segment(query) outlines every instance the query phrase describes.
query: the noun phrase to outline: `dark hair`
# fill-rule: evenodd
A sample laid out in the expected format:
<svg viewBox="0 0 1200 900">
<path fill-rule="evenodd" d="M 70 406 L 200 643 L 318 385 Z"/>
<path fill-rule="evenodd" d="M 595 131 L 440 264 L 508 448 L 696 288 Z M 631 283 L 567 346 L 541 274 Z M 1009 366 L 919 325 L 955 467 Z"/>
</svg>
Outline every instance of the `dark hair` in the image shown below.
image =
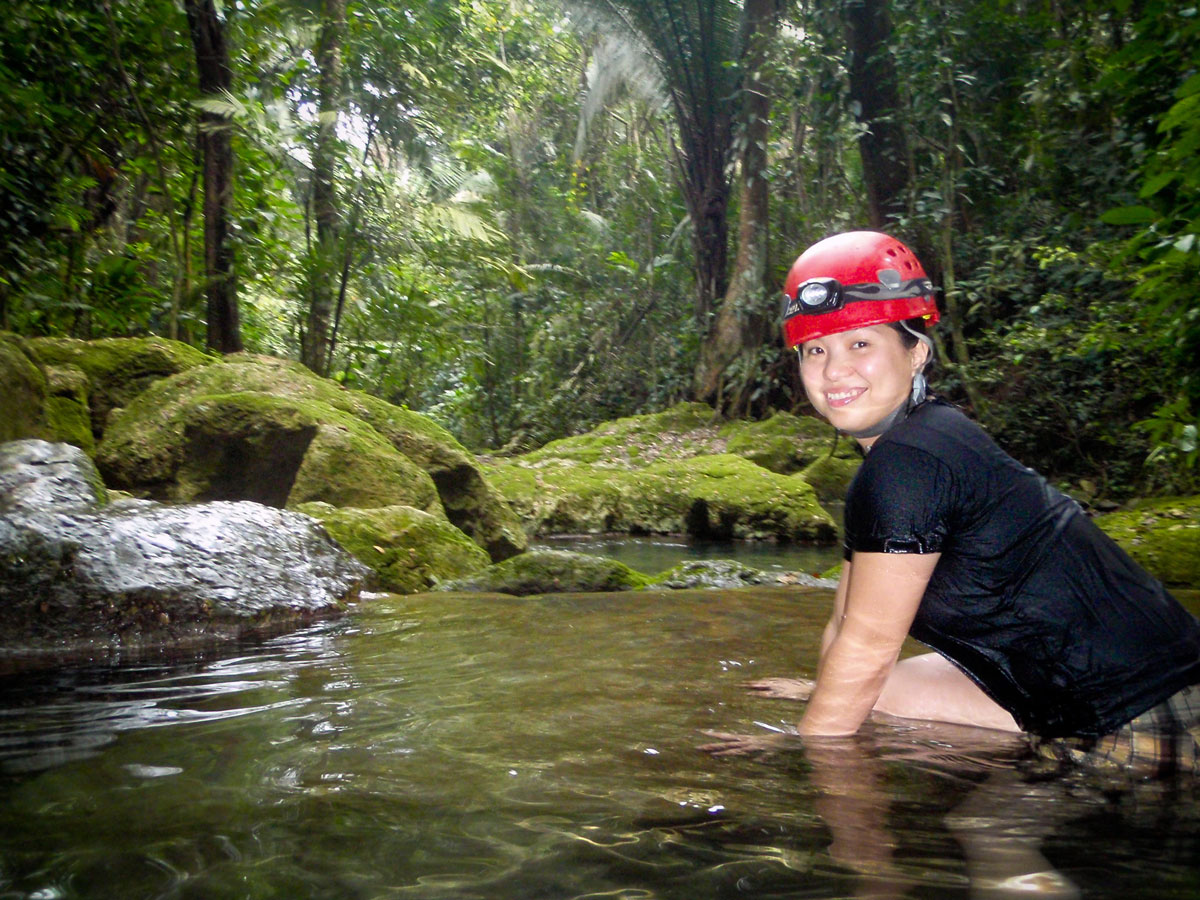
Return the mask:
<svg viewBox="0 0 1200 900">
<path fill-rule="evenodd" d="M 901 321 L 886 323 L 898 333 L 905 348 L 912 349 L 919 341 L 918 335 L 926 335 L 927 320 L 921 317 Z"/>
<path fill-rule="evenodd" d="M 928 321 L 922 317 L 918 317 L 898 322 L 887 323 L 900 337 L 903 346 L 910 351 L 923 338 L 928 342 L 929 354 L 923 368 L 926 373 L 933 368 L 936 361 L 936 355 L 934 346 L 927 332 Z"/>
</svg>

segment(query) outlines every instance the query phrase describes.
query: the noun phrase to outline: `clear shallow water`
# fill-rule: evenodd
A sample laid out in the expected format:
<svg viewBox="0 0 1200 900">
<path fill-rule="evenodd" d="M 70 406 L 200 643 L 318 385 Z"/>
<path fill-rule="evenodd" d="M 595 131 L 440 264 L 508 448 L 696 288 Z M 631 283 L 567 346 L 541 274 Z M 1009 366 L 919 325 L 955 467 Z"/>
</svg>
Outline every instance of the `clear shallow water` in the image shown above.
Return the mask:
<svg viewBox="0 0 1200 900">
<path fill-rule="evenodd" d="M 644 574 L 655 575 L 682 562 L 697 560 L 730 559 L 766 572 L 798 572 L 817 576 L 842 561 L 841 545 L 783 544 L 767 541 L 696 541 L 685 538 L 606 536 L 542 538 L 537 544 L 537 548 L 567 550 L 615 559 Z"/>
<path fill-rule="evenodd" d="M 509 599 L 472 595 L 383 596 L 363 603 L 348 620 L 205 660 L 0 680 L 0 898 L 627 898 L 1028 897 L 1028 881 L 997 887 L 1005 878 L 1054 868 L 1040 883 L 1090 898 L 1195 898 L 1200 892 L 1200 794 L 1194 781 L 1136 784 L 1025 771 L 1018 746 L 976 730 L 876 723 L 858 740 L 753 759 L 718 760 L 696 751 L 704 728 L 744 731 L 793 723 L 797 705 L 747 696 L 740 683 L 755 675 L 810 674 L 831 592 L 768 588 Z"/>
</svg>

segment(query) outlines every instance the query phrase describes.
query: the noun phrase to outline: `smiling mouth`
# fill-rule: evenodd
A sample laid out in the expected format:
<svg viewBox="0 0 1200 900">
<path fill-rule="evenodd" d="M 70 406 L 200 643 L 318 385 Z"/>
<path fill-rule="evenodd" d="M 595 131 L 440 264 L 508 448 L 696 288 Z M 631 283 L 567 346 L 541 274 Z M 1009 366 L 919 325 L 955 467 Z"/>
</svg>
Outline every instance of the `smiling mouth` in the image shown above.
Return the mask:
<svg viewBox="0 0 1200 900">
<path fill-rule="evenodd" d="M 865 392 L 865 388 L 858 388 L 837 392 L 831 392 L 826 394 L 827 401 L 831 407 L 842 407 L 847 405 L 855 400 L 859 396 Z"/>
</svg>

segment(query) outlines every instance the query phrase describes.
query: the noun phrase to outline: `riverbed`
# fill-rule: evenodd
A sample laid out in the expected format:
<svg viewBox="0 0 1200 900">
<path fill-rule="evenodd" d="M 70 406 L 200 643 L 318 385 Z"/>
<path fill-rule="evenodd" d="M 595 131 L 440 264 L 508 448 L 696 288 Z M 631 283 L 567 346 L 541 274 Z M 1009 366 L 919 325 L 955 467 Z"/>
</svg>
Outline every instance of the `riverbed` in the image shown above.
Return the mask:
<svg viewBox="0 0 1200 900">
<path fill-rule="evenodd" d="M 669 898 L 1014 897 L 1030 895 L 1193 900 L 1200 892 L 1200 779 L 1142 782 L 1078 771 L 1049 772 L 1030 763 L 1020 742 L 988 732 L 898 721 L 870 723 L 858 739 L 753 758 L 715 759 L 697 750 L 706 730 L 764 733 L 794 724 L 800 704 L 751 696 L 742 683 L 760 676 L 811 675 L 831 591 L 773 587 L 525 598 L 448 594 L 370 597 L 344 620 L 215 655 L 13 676 L 0 681 L 0 900 L 11 898 L 402 898 L 510 900 L 537 898 Z"/>
</svg>

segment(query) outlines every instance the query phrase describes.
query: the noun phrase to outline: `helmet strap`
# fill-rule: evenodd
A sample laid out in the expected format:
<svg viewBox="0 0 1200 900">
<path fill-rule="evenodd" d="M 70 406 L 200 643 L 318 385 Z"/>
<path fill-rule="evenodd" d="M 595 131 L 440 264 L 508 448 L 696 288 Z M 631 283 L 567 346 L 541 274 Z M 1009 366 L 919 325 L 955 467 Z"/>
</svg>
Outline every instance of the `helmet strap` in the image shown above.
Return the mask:
<svg viewBox="0 0 1200 900">
<path fill-rule="evenodd" d="M 880 436 L 894 425 L 906 418 L 911 408 L 911 398 L 906 398 L 896 409 L 879 421 L 872 425 L 860 430 L 843 432 L 851 437 L 858 439 L 872 438 Z"/>
<path fill-rule="evenodd" d="M 910 412 L 928 398 L 927 382 L 922 372 L 916 372 L 913 377 L 912 393 L 897 408 L 875 424 L 860 430 L 842 432 L 849 436 L 858 439 L 873 438 L 881 435 L 906 418 Z"/>
</svg>

